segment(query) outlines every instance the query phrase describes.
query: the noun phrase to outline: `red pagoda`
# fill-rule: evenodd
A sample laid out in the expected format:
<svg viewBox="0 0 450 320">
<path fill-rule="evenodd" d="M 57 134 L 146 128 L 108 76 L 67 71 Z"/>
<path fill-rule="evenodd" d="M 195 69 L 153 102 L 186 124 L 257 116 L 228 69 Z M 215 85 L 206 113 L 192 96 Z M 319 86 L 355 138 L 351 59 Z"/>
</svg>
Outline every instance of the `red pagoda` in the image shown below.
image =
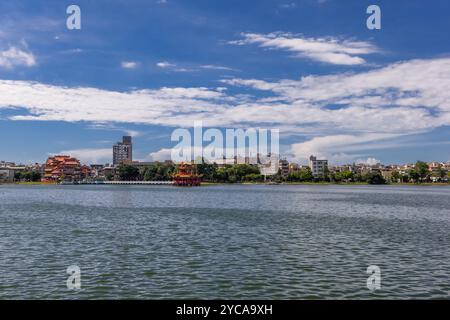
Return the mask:
<svg viewBox="0 0 450 320">
<path fill-rule="evenodd" d="M 174 185 L 177 186 L 184 186 L 188 187 L 195 186 L 200 186 L 201 182 L 201 177 L 197 172 L 196 166 L 192 164 L 188 163 L 181 163 L 177 166 L 177 170 L 176 172 L 173 176 Z"/>
</svg>

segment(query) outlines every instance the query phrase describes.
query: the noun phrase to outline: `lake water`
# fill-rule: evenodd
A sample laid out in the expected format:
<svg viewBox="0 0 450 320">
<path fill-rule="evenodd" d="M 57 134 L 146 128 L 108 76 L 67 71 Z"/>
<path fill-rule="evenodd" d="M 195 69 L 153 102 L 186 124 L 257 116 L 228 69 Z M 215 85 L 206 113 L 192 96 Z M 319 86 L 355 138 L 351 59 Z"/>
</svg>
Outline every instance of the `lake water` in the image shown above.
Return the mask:
<svg viewBox="0 0 450 320">
<path fill-rule="evenodd" d="M 246 185 L 214 186 L 186 189 L 167 186 L 21 186 L 2 185 L 0 189 L 0 299 L 104 299 L 108 298 L 157 299 L 175 298 L 228 299 L 291 299 L 336 298 L 340 299 L 401 298 L 450 298 L 450 187 L 342 186 L 254 186 Z M 381 289 L 371 293 L 366 286 L 368 265 L 378 265 L 381 270 Z M 75 264 L 81 268 L 81 290 L 68 290 L 66 268 Z"/>
</svg>

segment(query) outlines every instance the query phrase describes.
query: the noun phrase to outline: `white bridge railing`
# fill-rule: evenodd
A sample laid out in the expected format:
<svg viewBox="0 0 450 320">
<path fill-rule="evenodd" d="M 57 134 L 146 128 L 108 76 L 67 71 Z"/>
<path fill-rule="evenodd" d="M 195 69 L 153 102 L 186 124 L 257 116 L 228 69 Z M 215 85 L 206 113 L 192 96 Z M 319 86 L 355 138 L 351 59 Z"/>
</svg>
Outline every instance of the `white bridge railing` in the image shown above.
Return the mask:
<svg viewBox="0 0 450 320">
<path fill-rule="evenodd" d="M 173 181 L 105 181 L 101 184 L 114 185 L 172 185 L 173 183 Z"/>
</svg>

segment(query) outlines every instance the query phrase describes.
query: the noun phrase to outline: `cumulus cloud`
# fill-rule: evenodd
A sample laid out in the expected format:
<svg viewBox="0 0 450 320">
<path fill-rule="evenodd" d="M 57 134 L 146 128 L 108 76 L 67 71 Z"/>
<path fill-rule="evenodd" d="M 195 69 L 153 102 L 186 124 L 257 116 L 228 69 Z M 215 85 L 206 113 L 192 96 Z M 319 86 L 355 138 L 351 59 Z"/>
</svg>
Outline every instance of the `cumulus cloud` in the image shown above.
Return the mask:
<svg viewBox="0 0 450 320">
<path fill-rule="evenodd" d="M 104 149 L 84 149 L 64 150 L 57 153 L 63 155 L 69 155 L 78 159 L 83 163 L 94 164 L 110 163 L 112 160 L 112 148 L 106 148 Z"/>
<path fill-rule="evenodd" d="M 311 128 L 310 134 L 321 133 L 322 137 L 316 137 L 306 142 L 292 145 L 291 153 L 298 159 L 305 159 L 310 154 L 318 154 L 341 161 L 355 157 L 354 151 L 389 147 L 397 137 L 430 130 L 441 126 L 450 125 L 450 92 L 446 89 L 450 84 L 450 58 L 407 61 L 393 64 L 386 67 L 366 72 L 350 74 L 340 74 L 329 76 L 310 76 L 297 80 L 283 80 L 276 82 L 268 82 L 256 79 L 239 79 L 223 80 L 226 84 L 242 86 L 273 93 L 273 97 L 265 98 L 264 103 L 275 105 L 280 112 L 272 118 L 288 127 L 296 125 L 303 130 Z M 259 115 L 268 111 L 264 106 L 259 106 Z M 381 134 L 391 134 L 386 139 Z M 343 153 L 343 150 L 349 151 L 354 154 Z M 368 137 L 375 138 L 372 142 Z M 340 132 L 345 135 L 335 135 Z"/>
<path fill-rule="evenodd" d="M 376 158 L 370 157 L 366 159 L 359 159 L 354 162 L 358 164 L 359 164 L 376 165 L 382 162 Z"/>
<path fill-rule="evenodd" d="M 401 132 L 424 129 L 448 124 L 450 108 L 450 91 L 446 89 L 450 84 L 450 58 L 428 60 L 414 60 L 393 64 L 384 68 L 353 74 L 346 73 L 329 76 L 312 76 L 304 77 L 299 80 L 283 80 L 276 82 L 269 82 L 253 79 L 237 79 L 223 80 L 225 84 L 245 86 L 258 90 L 271 92 L 274 96 L 270 100 L 272 105 L 277 105 L 282 114 L 275 117 L 284 118 L 289 123 L 326 123 L 347 130 L 397 132 Z M 264 112 L 264 106 L 258 106 L 259 111 Z"/>
<path fill-rule="evenodd" d="M 360 65 L 366 63 L 365 59 L 360 56 L 379 52 L 378 48 L 369 42 L 349 40 L 343 40 L 331 37 L 323 38 L 308 38 L 299 36 L 289 33 L 271 33 L 267 34 L 241 33 L 243 39 L 229 42 L 231 44 L 240 45 L 253 44 L 257 44 L 261 47 L 265 48 L 285 50 L 292 52 L 299 58 L 306 58 L 320 62 L 338 65 Z"/>
<path fill-rule="evenodd" d="M 9 119 L 17 120 L 67 121 L 72 122 L 80 121 L 97 122 L 116 122 L 166 125 L 170 126 L 191 125 L 194 120 L 208 117 L 207 112 L 217 108 L 218 112 L 230 98 L 226 97 L 224 93 L 215 89 L 201 88 L 162 88 L 154 90 L 144 90 L 124 92 L 109 91 L 93 88 L 69 88 L 24 81 L 0 80 L 0 109 L 14 107 L 26 109 L 30 114 L 13 116 Z M 188 122 L 191 118 L 192 122 Z"/>
<path fill-rule="evenodd" d="M 315 137 L 305 142 L 293 144 L 289 152 L 294 155 L 294 158 L 304 162 L 310 155 L 314 155 L 329 159 L 333 162 L 346 162 L 355 159 L 355 152 L 359 152 L 370 149 L 385 148 L 386 146 L 383 142 L 392 143 L 392 140 L 402 135 L 396 134 L 372 133 L 367 134 L 353 135 L 329 135 L 327 136 Z"/>
<path fill-rule="evenodd" d="M 402 136 L 426 132 L 450 123 L 450 58 L 411 60 L 368 71 L 319 76 L 309 76 L 296 80 L 289 79 L 272 82 L 255 79 L 230 79 L 221 81 L 226 85 L 241 87 L 254 94 L 230 94 L 240 89 L 226 90 L 222 88 L 191 88 L 175 87 L 122 92 L 80 87 L 71 88 L 26 81 L 0 80 L 0 111 L 4 108 L 21 110 L 20 114 L 8 115 L 10 120 L 83 121 L 95 123 L 135 123 L 168 126 L 192 126 L 194 121 L 203 120 L 204 126 L 227 127 L 254 127 L 279 128 L 282 136 L 288 133 L 294 137 L 302 136 L 302 142 L 294 143 L 290 151 L 295 159 L 305 159 L 311 154 L 344 159 L 349 156 L 355 159 L 371 156 L 360 151 L 387 147 Z"/>
<path fill-rule="evenodd" d="M 10 46 L 7 50 L 0 51 L 0 67 L 10 69 L 16 66 L 22 66 L 31 67 L 36 65 L 36 60 L 32 52 L 30 52 L 27 48 L 23 49 L 14 46 Z"/>
<path fill-rule="evenodd" d="M 156 161 L 163 162 L 167 160 L 171 160 L 172 149 L 170 148 L 164 148 L 154 152 L 150 153 L 148 156 L 149 160 L 152 161 Z"/>
</svg>

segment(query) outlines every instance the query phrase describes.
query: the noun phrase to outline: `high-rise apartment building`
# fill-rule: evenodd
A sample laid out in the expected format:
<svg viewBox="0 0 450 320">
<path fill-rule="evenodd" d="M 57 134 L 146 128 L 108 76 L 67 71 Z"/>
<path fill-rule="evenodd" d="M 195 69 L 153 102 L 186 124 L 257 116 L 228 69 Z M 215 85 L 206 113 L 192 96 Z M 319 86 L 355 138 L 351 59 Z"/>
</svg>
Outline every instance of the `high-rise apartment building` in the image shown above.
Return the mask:
<svg viewBox="0 0 450 320">
<path fill-rule="evenodd" d="M 125 163 L 131 163 L 132 161 L 132 137 L 130 136 L 123 136 L 123 138 L 122 142 L 120 142 L 116 143 L 113 147 L 113 165 L 117 165 Z"/>
</svg>

